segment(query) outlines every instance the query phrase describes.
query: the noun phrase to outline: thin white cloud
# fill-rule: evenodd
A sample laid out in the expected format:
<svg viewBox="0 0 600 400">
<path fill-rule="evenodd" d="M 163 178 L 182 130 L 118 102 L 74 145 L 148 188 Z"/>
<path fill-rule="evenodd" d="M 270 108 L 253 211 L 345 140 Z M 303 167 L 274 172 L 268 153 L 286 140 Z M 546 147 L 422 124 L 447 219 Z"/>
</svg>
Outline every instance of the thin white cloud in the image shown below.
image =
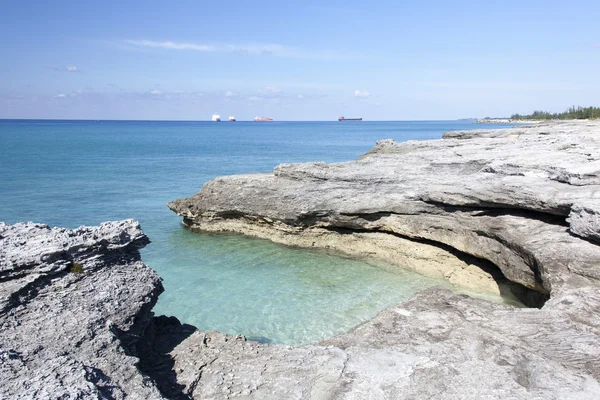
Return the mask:
<svg viewBox="0 0 600 400">
<path fill-rule="evenodd" d="M 75 66 L 74 65 L 70 65 L 63 67 L 59 67 L 55 65 L 48 65 L 44 68 L 51 70 L 61 72 L 70 72 L 74 73 L 83 72 Z"/>
<path fill-rule="evenodd" d="M 364 90 L 358 90 L 358 89 L 354 91 L 354 97 L 361 98 L 366 98 L 370 96 L 370 94 L 368 91 Z"/>
<path fill-rule="evenodd" d="M 552 90 L 573 91 L 582 89 L 581 85 L 566 84 L 558 82 L 547 83 L 525 82 L 416 82 L 417 85 L 428 87 L 456 90 L 496 90 L 519 91 L 548 91 Z"/>
<path fill-rule="evenodd" d="M 264 90 L 258 91 L 261 92 L 269 94 L 277 94 L 281 92 L 281 89 L 277 88 L 279 87 L 271 86 L 267 86 Z"/>
<path fill-rule="evenodd" d="M 295 48 L 278 44 L 269 43 L 265 44 L 231 44 L 217 43 L 213 44 L 186 42 L 176 42 L 168 40 L 163 41 L 145 40 L 128 40 L 120 41 L 120 45 L 132 46 L 139 49 L 146 48 L 152 48 L 168 50 L 177 50 L 192 51 L 229 53 L 244 56 L 270 56 L 309 59 L 342 59 L 355 58 L 354 54 L 351 58 L 348 54 L 339 54 L 334 51 L 322 50 L 312 50 Z"/>
<path fill-rule="evenodd" d="M 227 79 L 222 79 L 214 78 L 209 80 L 211 84 L 217 84 L 223 87 L 241 86 L 246 87 L 272 87 L 281 88 L 282 90 L 293 90 L 297 89 L 310 90 L 343 89 L 349 89 L 345 84 L 333 84 L 330 80 L 326 83 L 301 82 L 287 81 L 258 81 L 230 78 L 232 77 L 227 77 Z M 256 91 L 264 90 L 262 88 Z"/>
<path fill-rule="evenodd" d="M 303 101 L 307 99 L 317 98 L 320 96 L 309 93 L 298 94 L 298 92 L 290 93 L 283 92 L 273 95 L 268 95 L 259 91 L 216 91 L 204 92 L 159 90 L 155 88 L 150 88 L 145 91 L 129 92 L 110 89 L 117 85 L 111 84 L 106 86 L 105 90 L 97 91 L 85 89 L 76 89 L 49 96 L 53 99 L 58 102 L 68 101 L 72 99 L 80 98 L 86 101 L 93 99 L 111 99 L 111 101 L 142 102 L 150 100 L 168 102 L 201 102 L 204 104 L 217 103 L 221 101 L 251 104 L 260 104 L 272 106 L 284 104 L 290 104 L 289 101 Z"/>
<path fill-rule="evenodd" d="M 275 55 L 290 56 L 290 50 L 285 47 L 281 45 L 275 44 L 258 44 L 256 45 L 227 45 L 223 47 L 228 51 L 240 55 Z"/>
<path fill-rule="evenodd" d="M 199 44 L 189 43 L 177 43 L 170 41 L 161 41 L 139 40 L 125 40 L 125 43 L 135 46 L 140 47 L 149 47 L 166 49 L 175 50 L 186 50 L 203 51 L 207 52 L 216 51 L 216 48 L 212 46 Z"/>
<path fill-rule="evenodd" d="M 10 95 L 0 95 L 0 99 L 7 101 L 13 101 L 22 100 L 26 98 L 24 97 L 26 96 L 9 94 Z"/>
<path fill-rule="evenodd" d="M 285 47 L 277 44 L 236 45 L 229 44 L 213 45 L 194 43 L 181 43 L 170 41 L 134 40 L 125 40 L 125 43 L 137 47 L 143 47 L 158 48 L 170 50 L 188 50 L 206 52 L 228 52 L 244 56 L 247 55 L 266 55 L 270 54 L 285 55 L 287 51 Z"/>
</svg>

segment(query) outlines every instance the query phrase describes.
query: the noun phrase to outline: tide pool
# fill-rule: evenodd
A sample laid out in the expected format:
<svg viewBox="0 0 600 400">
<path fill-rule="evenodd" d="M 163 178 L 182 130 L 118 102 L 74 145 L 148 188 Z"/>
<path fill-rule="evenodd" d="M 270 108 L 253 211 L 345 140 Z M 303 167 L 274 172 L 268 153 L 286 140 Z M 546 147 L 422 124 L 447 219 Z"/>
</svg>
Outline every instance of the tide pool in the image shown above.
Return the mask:
<svg viewBox="0 0 600 400">
<path fill-rule="evenodd" d="M 271 171 L 279 163 L 314 161 L 336 162 L 355 159 L 372 148 L 377 140 L 391 138 L 401 141 L 440 138 L 444 131 L 487 127 L 466 121 L 381 122 L 342 123 L 336 122 L 211 123 L 207 122 L 119 121 L 56 121 L 0 120 L 0 222 L 36 221 L 54 226 L 74 227 L 127 218 L 137 219 L 152 242 L 142 251 L 143 261 L 163 276 L 165 289 L 155 309 L 156 314 L 173 315 L 204 330 L 214 329 L 233 334 L 239 333 L 261 341 L 296 345 L 314 342 L 345 331 L 370 318 L 382 309 L 406 300 L 417 291 L 436 284 L 450 286 L 444 282 L 426 278 L 385 264 L 351 259 L 321 251 L 285 247 L 262 240 L 233 235 L 211 235 L 188 232 L 180 226 L 180 218 L 164 206 L 168 201 L 196 193 L 206 181 L 220 175 Z"/>
</svg>

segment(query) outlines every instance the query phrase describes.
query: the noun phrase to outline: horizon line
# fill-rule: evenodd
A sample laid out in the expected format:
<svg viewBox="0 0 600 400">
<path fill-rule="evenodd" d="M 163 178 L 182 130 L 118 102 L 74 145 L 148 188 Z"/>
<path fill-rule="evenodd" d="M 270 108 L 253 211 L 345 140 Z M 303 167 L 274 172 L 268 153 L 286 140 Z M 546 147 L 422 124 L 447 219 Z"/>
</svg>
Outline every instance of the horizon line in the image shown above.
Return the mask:
<svg viewBox="0 0 600 400">
<path fill-rule="evenodd" d="M 56 118 L 0 118 L 0 121 L 65 121 L 114 122 L 210 122 L 219 123 L 242 122 L 261 122 L 265 123 L 272 122 L 341 122 L 336 119 L 318 120 L 284 120 L 262 121 L 245 120 L 227 121 L 220 121 L 218 122 L 209 120 L 179 119 L 102 119 Z M 392 119 L 372 120 L 352 121 L 343 121 L 346 122 L 354 122 L 358 123 L 363 122 L 406 122 L 429 121 L 462 121 L 479 120 L 484 118 L 474 118 L 435 119 Z M 496 117 L 492 119 L 507 119 L 510 117 Z"/>
</svg>

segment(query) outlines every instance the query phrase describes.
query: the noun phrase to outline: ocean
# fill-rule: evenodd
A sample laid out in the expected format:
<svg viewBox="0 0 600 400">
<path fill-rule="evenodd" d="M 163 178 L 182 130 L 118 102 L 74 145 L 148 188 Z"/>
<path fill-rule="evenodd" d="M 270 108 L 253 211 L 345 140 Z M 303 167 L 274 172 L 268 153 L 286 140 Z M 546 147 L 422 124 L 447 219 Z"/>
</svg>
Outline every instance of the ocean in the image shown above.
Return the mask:
<svg viewBox="0 0 600 400">
<path fill-rule="evenodd" d="M 290 248 L 263 240 L 233 235 L 198 234 L 183 230 L 179 218 L 165 206 L 168 201 L 197 193 L 205 182 L 221 175 L 271 171 L 277 164 L 312 161 L 337 162 L 355 159 L 372 148 L 377 140 L 391 138 L 397 141 L 437 139 L 446 131 L 489 127 L 468 121 L 352 122 L 219 122 L 4 120 L 0 120 L 0 221 L 10 223 L 31 221 L 69 228 L 128 218 L 138 219 L 152 243 L 142 250 L 143 261 L 163 276 L 165 289 L 154 310 L 158 314 L 172 315 L 203 330 L 217 330 L 231 334 L 243 334 L 258 341 L 299 345 L 312 343 L 346 331 L 377 314 L 380 310 L 406 300 L 416 292 L 430 286 L 439 285 L 457 290 L 444 281 L 427 278 L 381 262 L 352 259 L 324 251 Z"/>
</svg>

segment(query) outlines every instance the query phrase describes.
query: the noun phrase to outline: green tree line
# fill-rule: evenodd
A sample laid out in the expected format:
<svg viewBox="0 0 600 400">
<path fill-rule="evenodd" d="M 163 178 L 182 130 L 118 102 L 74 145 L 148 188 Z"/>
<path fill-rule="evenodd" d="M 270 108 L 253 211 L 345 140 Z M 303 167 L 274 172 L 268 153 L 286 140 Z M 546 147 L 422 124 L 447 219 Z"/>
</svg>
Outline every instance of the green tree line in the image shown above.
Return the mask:
<svg viewBox="0 0 600 400">
<path fill-rule="evenodd" d="M 512 114 L 511 119 L 520 120 L 544 120 L 559 119 L 563 120 L 567 119 L 589 119 L 600 118 L 600 107 L 585 107 L 577 106 L 579 107 L 572 106 L 567 111 L 559 113 L 551 113 L 544 111 L 535 111 L 529 115 Z"/>
</svg>

